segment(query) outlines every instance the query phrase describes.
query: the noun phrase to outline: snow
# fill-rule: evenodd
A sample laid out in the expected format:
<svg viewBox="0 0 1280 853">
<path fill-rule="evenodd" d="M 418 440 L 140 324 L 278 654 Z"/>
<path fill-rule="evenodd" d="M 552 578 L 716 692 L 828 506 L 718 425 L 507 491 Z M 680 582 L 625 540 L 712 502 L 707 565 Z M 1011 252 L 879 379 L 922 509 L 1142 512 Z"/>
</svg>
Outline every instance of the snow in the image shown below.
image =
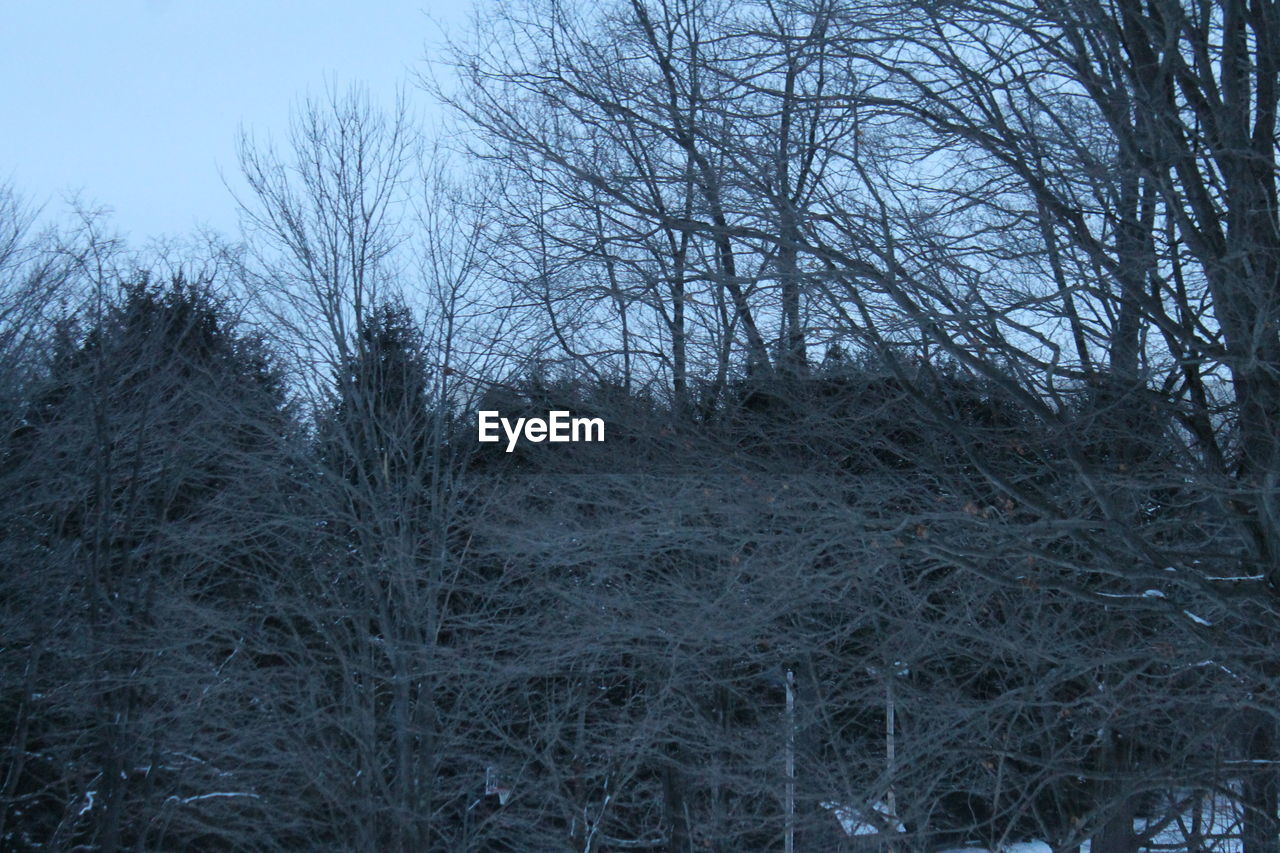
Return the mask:
<svg viewBox="0 0 1280 853">
<path fill-rule="evenodd" d="M 875 814 L 869 821 L 864 819 L 863 812 L 856 808 L 839 804 L 831 801 L 820 803 L 823 808 L 832 811 L 847 836 L 864 836 L 880 834 L 880 827 L 885 826 L 891 827 L 891 831 L 898 833 L 906 833 L 906 828 L 892 814 L 889 808 L 885 803 L 878 801 L 871 806 L 871 812 Z"/>
<path fill-rule="evenodd" d="M 1239 806 L 1229 797 L 1219 795 L 1200 800 L 1202 842 L 1205 850 L 1214 853 L 1239 853 Z M 1144 851 L 1187 851 L 1191 809 L 1187 807 L 1178 818 L 1171 821 L 1163 813 L 1151 818 L 1139 817 L 1132 822 L 1135 835 L 1141 837 L 1158 824 L 1164 824 L 1148 839 L 1143 841 L 1140 849 Z M 880 834 L 878 828 L 862 819 L 862 814 L 856 808 L 823 801 L 822 807 L 833 812 L 847 836 L 872 836 Z M 1052 846 L 1040 838 L 1006 844 L 993 849 L 979 846 L 946 848 L 933 853 L 1053 853 Z M 883 803 L 877 802 L 871 807 L 879 820 L 873 819 L 880 827 L 895 823 L 897 832 L 905 832 Z M 1090 839 L 1083 839 L 1079 853 L 1090 853 Z"/>
<path fill-rule="evenodd" d="M 1219 853 L 1240 853 L 1240 830 L 1238 805 L 1228 797 L 1219 795 L 1211 798 L 1206 797 L 1200 804 L 1202 843 L 1204 850 Z M 1148 850 L 1186 850 L 1188 839 L 1186 834 L 1190 829 L 1191 809 L 1187 809 L 1180 816 L 1160 829 L 1143 847 Z M 1148 830 L 1148 819 L 1136 818 L 1133 826 L 1135 834 L 1144 835 Z M 1149 822 L 1155 824 L 1162 820 L 1158 815 Z"/>
<path fill-rule="evenodd" d="M 1220 795 L 1199 800 L 1203 849 L 1212 853 L 1240 853 L 1240 826 L 1239 805 L 1229 797 Z M 1168 820 L 1168 815 L 1159 813 L 1152 817 L 1137 817 L 1133 823 L 1133 832 L 1140 838 L 1159 825 L 1159 829 L 1141 843 L 1140 850 L 1178 853 L 1187 851 L 1192 811 L 1189 798 L 1179 803 L 1183 811 L 1174 820 Z M 875 802 L 868 812 L 832 801 L 821 802 L 822 808 L 833 812 L 846 836 L 878 836 L 886 826 L 893 832 L 902 833 L 906 831 L 884 802 Z M 979 846 L 957 847 L 937 850 L 933 853 L 1054 853 L 1052 845 L 1041 839 L 1030 839 L 1006 844 L 993 848 Z M 1090 853 L 1090 840 L 1085 838 L 1080 845 L 1080 853 Z M 1248 761 L 1231 762 L 1242 765 Z"/>
<path fill-rule="evenodd" d="M 1041 840 L 1031 840 L 1008 844 L 997 849 L 996 853 L 1053 853 L 1052 848 L 1049 844 Z M 965 847 L 963 848 L 950 848 L 936 853 L 993 853 L 988 848 L 980 847 Z"/>
<path fill-rule="evenodd" d="M 198 801 L 211 798 L 230 797 L 246 797 L 259 799 L 259 795 L 249 792 L 212 792 L 208 793 L 184 798 L 174 796 L 167 797 L 167 801 L 174 801 L 184 804 L 188 804 Z"/>
<path fill-rule="evenodd" d="M 1045 842 L 1040 840 L 1013 843 L 1004 847 L 1002 853 L 1053 853 L 1051 846 Z"/>
<path fill-rule="evenodd" d="M 1194 622 L 1199 625 L 1207 627 L 1212 626 L 1213 623 L 1187 610 L 1182 612 Z"/>
</svg>

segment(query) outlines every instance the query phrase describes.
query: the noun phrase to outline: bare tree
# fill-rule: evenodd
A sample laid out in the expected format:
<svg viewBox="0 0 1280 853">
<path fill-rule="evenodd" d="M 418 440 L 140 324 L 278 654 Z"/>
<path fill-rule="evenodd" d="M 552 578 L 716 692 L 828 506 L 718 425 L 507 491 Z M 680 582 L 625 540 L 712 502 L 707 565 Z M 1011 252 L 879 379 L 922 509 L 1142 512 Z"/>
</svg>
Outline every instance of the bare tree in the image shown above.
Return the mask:
<svg viewBox="0 0 1280 853">
<path fill-rule="evenodd" d="M 351 343 L 369 308 L 397 296 L 395 250 L 402 242 L 410 175 L 418 145 L 402 98 L 389 116 L 374 107 L 367 93 L 354 86 L 343 93 L 331 88 L 322 100 L 307 100 L 292 120 L 290 150 L 282 154 L 269 144 L 259 144 L 246 131 L 240 136 L 240 163 L 250 193 L 239 202 L 254 251 L 254 291 L 260 293 L 277 328 L 292 332 L 296 343 L 318 348 L 306 362 L 323 364 L 331 370 L 351 356 Z"/>
<path fill-rule="evenodd" d="M 1226 690 L 1234 722 L 1246 720 L 1256 773 L 1243 772 L 1250 850 L 1275 844 L 1270 717 L 1253 706 L 1275 681 L 1254 653 L 1254 632 L 1266 632 L 1270 565 L 1265 500 L 1274 436 L 1266 387 L 1274 335 L 1269 314 L 1274 206 L 1274 79 L 1270 7 L 1217 4 L 1196 11 L 1174 4 L 1140 9 L 962 3 L 927 7 L 812 4 L 791 11 L 765 5 L 718 16 L 707 6 L 634 3 L 613 5 L 598 16 L 562 7 L 535 19 L 505 18 L 517 52 L 466 57 L 473 93 L 460 107 L 485 135 L 491 157 L 519 151 L 573 186 L 588 186 L 594 205 L 613 206 L 717 246 L 718 275 L 758 365 L 764 340 L 755 321 L 761 292 L 744 285 L 739 247 L 792 283 L 806 270 L 816 299 L 840 336 L 876 353 L 911 403 L 904 416 L 955 436 L 957 444 L 929 465 L 994 489 L 979 511 L 932 554 L 955 569 L 1015 589 L 1024 584 L 1094 606 L 1075 615 L 1102 630 L 1128 623 L 1141 637 L 1158 637 L 1159 615 L 1231 658 L 1248 677 L 1195 679 L 1186 660 L 1115 657 L 1105 643 L 1078 648 L 1102 685 L 1176 676 L 1190 685 L 1170 712 L 1181 720 L 1180 738 L 1205 725 L 1222 744 L 1234 741 L 1208 711 Z M 1045 764 L 1024 785 L 1058 774 L 1088 779 L 1082 822 L 1102 849 L 1126 849 L 1137 841 L 1130 818 L 1142 791 L 1174 783 L 1190 740 L 1142 754 L 1120 743 L 1136 738 L 1140 720 L 1098 706 L 1103 734 Z M 650 203 L 625 173 L 575 143 L 583 134 L 625 137 L 648 132 L 688 155 L 702 206 L 690 217 Z M 1020 468 L 1000 469 L 962 400 L 939 394 L 948 369 L 989 384 L 989 394 L 1024 413 L 1056 443 L 1026 453 Z M 970 542 L 998 532 L 1008 512 L 1022 513 L 1039 532 L 1010 550 L 1019 557 L 1000 564 Z M 1252 584 L 1234 618 L 1210 626 L 1186 621 L 1192 600 L 1225 607 Z M 778 315 L 794 361 L 798 288 L 783 287 Z M 1066 728 L 1048 727 L 1047 744 L 1071 744 Z M 940 496 L 949 502 L 974 490 L 958 482 Z M 1153 682 L 1133 698 L 1160 706 Z M 808 131 L 800 143 L 790 137 L 791 115 Z M 1059 566 L 1063 572 L 1026 572 L 1027 565 Z M 700 100 L 686 83 L 709 80 Z"/>
</svg>

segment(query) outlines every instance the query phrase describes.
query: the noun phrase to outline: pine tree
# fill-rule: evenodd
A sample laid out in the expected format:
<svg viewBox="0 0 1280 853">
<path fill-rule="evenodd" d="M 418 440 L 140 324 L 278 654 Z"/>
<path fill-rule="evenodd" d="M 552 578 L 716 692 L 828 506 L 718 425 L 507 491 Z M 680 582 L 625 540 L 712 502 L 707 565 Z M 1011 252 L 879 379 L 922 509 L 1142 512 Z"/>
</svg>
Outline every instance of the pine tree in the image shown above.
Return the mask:
<svg viewBox="0 0 1280 853">
<path fill-rule="evenodd" d="M 105 850 L 162 843 L 147 834 L 167 797 L 190 798 L 232 779 L 214 780 L 229 751 L 243 747 L 242 702 L 230 671 L 252 655 L 239 655 L 261 617 L 254 607 L 266 581 L 286 563 L 284 541 L 272 527 L 290 498 L 280 452 L 294 432 L 281 381 L 263 344 L 238 330 L 207 284 L 177 277 L 163 286 L 143 276 L 95 316 L 67 318 L 55 331 L 55 346 L 45 377 L 32 391 L 23 420 L 7 440 L 4 555 L 23 569 L 8 579 L 6 592 L 28 618 L 6 627 L 7 645 L 41 661 L 35 682 L 6 714 L 36 721 L 26 728 L 26 762 L 3 803 L 26 826 L 27 839 L 57 847 L 84 844 Z M 186 835 L 183 815 L 167 820 L 171 843 L 197 843 L 202 834 Z"/>
</svg>

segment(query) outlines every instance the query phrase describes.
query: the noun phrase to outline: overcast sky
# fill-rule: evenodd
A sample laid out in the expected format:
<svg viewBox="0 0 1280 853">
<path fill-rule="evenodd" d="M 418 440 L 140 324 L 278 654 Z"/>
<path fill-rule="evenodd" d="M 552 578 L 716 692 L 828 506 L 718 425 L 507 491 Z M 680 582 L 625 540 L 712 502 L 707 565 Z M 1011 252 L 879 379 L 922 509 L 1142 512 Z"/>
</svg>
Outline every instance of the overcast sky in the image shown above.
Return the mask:
<svg viewBox="0 0 1280 853">
<path fill-rule="evenodd" d="M 218 173 L 236 176 L 235 141 L 240 125 L 260 136 L 285 137 L 290 107 L 305 95 L 323 93 L 326 82 L 366 84 L 375 100 L 390 102 L 397 83 L 424 69 L 430 46 L 441 41 L 435 20 L 456 28 L 465 20 L 468 0 L 16 0 L 5 5 L 0 41 L 0 181 L 11 179 L 22 194 L 56 212 L 69 192 L 80 190 L 86 202 L 112 207 L 115 227 L 138 243 L 153 235 L 186 233 L 201 224 L 232 234 L 236 226 L 234 204 Z M 426 110 L 427 97 L 415 88 L 410 90 L 415 107 Z"/>
</svg>

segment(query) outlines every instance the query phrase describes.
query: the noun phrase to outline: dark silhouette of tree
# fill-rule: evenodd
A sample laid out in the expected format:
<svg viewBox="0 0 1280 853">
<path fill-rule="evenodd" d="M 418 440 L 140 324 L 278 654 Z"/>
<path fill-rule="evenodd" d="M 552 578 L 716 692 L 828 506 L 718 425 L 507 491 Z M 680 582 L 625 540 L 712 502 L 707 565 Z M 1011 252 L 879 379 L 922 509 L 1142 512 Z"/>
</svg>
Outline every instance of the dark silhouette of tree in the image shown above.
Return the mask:
<svg viewBox="0 0 1280 853">
<path fill-rule="evenodd" d="M 224 804 L 210 802 L 188 818 L 180 804 L 228 785 L 218 774 L 246 759 L 251 732 L 236 737 L 250 686 L 239 666 L 254 641 L 257 598 L 288 562 L 277 526 L 290 489 L 279 482 L 281 450 L 295 428 L 267 350 L 234 327 L 208 285 L 180 278 L 158 286 L 142 277 L 83 323 L 61 323 L 47 375 L 34 386 L 24 419 L 7 440 L 5 518 L 7 557 L 23 569 L 5 585 L 31 616 L 7 632 L 13 648 L 31 650 L 27 690 L 8 719 L 27 719 L 5 804 L 27 841 L 59 846 L 93 844 L 103 850 L 220 836 L 212 817 Z M 233 797 L 252 801 L 254 779 L 227 770 L 240 784 Z"/>
</svg>

